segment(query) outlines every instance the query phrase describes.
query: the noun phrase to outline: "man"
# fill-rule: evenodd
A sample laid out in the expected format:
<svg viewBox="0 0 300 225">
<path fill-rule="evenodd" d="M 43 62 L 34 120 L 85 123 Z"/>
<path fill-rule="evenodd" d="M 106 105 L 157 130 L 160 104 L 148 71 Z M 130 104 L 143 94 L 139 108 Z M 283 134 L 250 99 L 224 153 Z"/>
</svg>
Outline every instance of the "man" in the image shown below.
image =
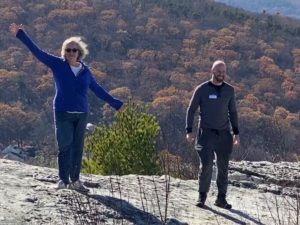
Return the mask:
<svg viewBox="0 0 300 225">
<path fill-rule="evenodd" d="M 232 206 L 226 201 L 226 196 L 228 181 L 228 170 L 229 158 L 232 151 L 233 144 L 239 144 L 239 138 L 238 119 L 235 102 L 234 88 L 224 81 L 226 74 L 226 64 L 222 61 L 218 60 L 213 63 L 211 70 L 212 78 L 196 87 L 187 110 L 186 122 L 187 142 L 192 143 L 194 139 L 191 135 L 195 112 L 200 106 L 200 111 L 199 130 L 196 143 L 196 149 L 202 165 L 199 169 L 199 197 L 196 206 L 204 208 L 211 181 L 213 168 L 213 162 L 215 154 L 217 158 L 217 179 L 218 195 L 214 205 L 227 209 L 231 209 Z M 230 123 L 234 135 L 232 136 L 230 129 Z"/>
</svg>

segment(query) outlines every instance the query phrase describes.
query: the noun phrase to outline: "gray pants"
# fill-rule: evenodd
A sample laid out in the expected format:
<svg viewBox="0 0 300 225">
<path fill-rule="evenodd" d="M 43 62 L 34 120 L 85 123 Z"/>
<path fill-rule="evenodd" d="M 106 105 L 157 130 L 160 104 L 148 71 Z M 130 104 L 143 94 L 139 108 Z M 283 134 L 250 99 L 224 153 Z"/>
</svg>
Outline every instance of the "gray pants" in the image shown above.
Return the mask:
<svg viewBox="0 0 300 225">
<path fill-rule="evenodd" d="M 197 152 L 199 156 L 201 162 L 199 168 L 199 174 L 198 178 L 199 184 L 199 192 L 208 192 L 210 185 L 212 176 L 213 168 L 213 161 L 216 152 L 217 176 L 217 185 L 219 194 L 226 194 L 227 190 L 228 182 L 228 167 L 230 155 L 232 151 L 233 143 L 233 138 L 229 130 L 201 129 L 197 141 Z"/>
</svg>

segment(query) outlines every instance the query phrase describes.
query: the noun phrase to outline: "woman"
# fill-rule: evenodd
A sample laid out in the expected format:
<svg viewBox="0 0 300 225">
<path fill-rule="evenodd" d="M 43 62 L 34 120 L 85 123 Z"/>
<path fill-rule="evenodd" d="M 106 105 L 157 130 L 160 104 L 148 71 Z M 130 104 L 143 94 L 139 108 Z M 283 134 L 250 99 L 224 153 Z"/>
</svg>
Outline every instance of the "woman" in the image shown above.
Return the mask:
<svg viewBox="0 0 300 225">
<path fill-rule="evenodd" d="M 96 96 L 110 104 L 114 109 L 119 110 L 123 104 L 120 100 L 114 98 L 103 89 L 94 79 L 90 70 L 82 61 L 88 53 L 87 46 L 79 37 L 72 37 L 63 41 L 61 52 L 61 58 L 45 52 L 38 47 L 23 30 L 22 25 L 18 25 L 14 23 L 9 26 L 10 32 L 25 44 L 35 57 L 51 69 L 54 77 L 56 91 L 53 102 L 56 140 L 58 145 L 58 159 L 59 179 L 57 188 L 60 189 L 68 187 L 79 191 L 88 192 L 89 190 L 82 183 L 79 178 L 80 174 L 83 150 L 85 129 L 87 121 L 88 106 L 87 97 L 87 91 L 89 87 L 96 95 Z"/>
</svg>

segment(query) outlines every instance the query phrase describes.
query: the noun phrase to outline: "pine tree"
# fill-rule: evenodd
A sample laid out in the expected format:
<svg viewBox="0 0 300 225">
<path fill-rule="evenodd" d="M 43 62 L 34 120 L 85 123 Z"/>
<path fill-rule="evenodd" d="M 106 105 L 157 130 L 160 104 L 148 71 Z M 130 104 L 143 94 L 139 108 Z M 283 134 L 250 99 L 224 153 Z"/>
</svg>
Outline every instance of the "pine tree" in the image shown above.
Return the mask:
<svg viewBox="0 0 300 225">
<path fill-rule="evenodd" d="M 145 112 L 145 108 L 140 108 L 130 101 L 123 109 L 116 114 L 114 120 L 109 127 L 102 124 L 98 125 L 94 132 L 86 138 L 86 148 L 87 154 L 91 156 L 83 159 L 83 172 L 106 175 L 119 175 L 132 174 L 151 175 L 159 173 L 158 155 L 155 148 L 156 143 L 156 139 L 159 133 L 160 129 L 155 117 L 149 113 Z"/>
</svg>

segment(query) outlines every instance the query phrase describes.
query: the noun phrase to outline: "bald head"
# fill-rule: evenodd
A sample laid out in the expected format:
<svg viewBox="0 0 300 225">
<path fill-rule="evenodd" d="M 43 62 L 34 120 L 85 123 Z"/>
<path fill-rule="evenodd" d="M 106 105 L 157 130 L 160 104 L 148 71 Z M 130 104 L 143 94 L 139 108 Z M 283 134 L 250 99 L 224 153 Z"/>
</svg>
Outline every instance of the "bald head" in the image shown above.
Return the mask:
<svg viewBox="0 0 300 225">
<path fill-rule="evenodd" d="M 226 65 L 225 62 L 221 60 L 218 60 L 214 62 L 211 68 L 211 72 L 212 71 L 217 67 L 220 65 L 224 66 L 226 69 Z"/>
</svg>

